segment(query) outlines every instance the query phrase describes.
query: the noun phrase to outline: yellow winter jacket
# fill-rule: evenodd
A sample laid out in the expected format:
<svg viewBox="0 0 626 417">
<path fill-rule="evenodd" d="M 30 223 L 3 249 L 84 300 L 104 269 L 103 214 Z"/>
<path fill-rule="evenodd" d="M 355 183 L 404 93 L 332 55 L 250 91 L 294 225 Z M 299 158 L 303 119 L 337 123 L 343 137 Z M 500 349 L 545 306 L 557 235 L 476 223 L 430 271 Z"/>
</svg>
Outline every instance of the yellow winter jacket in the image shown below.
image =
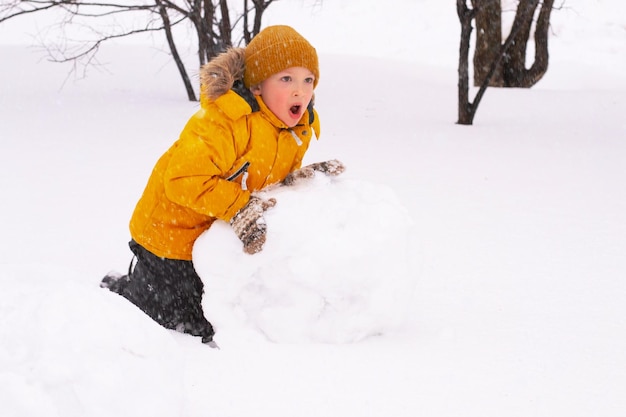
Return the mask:
<svg viewBox="0 0 626 417">
<path fill-rule="evenodd" d="M 136 206 L 130 222 L 131 237 L 143 247 L 158 256 L 172 259 L 191 260 L 194 242 L 217 219 L 228 221 L 248 202 L 251 192 L 281 181 L 292 171 L 299 168 L 314 132 L 319 138 L 319 123 L 317 115 L 311 105 L 296 127 L 289 129 L 270 111 L 260 97 L 247 99 L 233 90 L 233 83 L 226 80 L 227 91 L 207 91 L 203 88 L 200 110 L 191 117 L 177 140 L 156 163 L 143 194 Z M 230 59 L 228 65 L 242 70 L 241 54 L 232 51 L 219 59 Z M 215 63 L 210 63 L 202 69 L 201 78 L 215 77 Z"/>
</svg>

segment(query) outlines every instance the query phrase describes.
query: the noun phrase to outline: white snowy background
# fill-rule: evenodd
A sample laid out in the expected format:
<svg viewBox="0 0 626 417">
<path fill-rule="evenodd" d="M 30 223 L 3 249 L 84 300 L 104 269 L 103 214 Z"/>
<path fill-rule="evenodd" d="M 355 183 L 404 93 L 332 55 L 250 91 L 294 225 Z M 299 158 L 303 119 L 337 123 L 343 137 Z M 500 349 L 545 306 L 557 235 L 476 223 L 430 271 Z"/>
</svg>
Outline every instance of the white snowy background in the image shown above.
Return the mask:
<svg viewBox="0 0 626 417">
<path fill-rule="evenodd" d="M 316 178 L 309 184 L 274 192 L 279 204 L 266 214 L 270 231 L 265 251 L 251 257 L 243 254 L 225 224 L 200 237 L 193 254 L 206 286 L 205 310 L 216 328 L 219 350 L 202 345 L 198 339 L 161 328 L 124 299 L 98 287 L 100 278 L 111 269 L 124 272 L 130 260 L 128 221 L 155 161 L 172 143 L 198 104 L 187 101 L 175 68 L 163 51 L 163 40 L 105 46 L 99 58 L 105 66 L 91 69 L 84 79 L 67 78 L 69 67 L 44 61 L 30 35 L 44 32 L 47 23 L 35 17 L 0 26 L 0 231 L 0 416 L 184 416 L 392 416 L 521 416 L 622 416 L 626 407 L 626 3 L 621 0 L 569 0 L 552 14 L 550 70 L 541 82 L 530 90 L 488 89 L 472 127 L 456 125 L 459 24 L 452 0 L 334 1 L 291 0 L 270 6 L 264 24 L 290 23 L 314 44 L 320 53 L 321 79 L 316 95 L 322 126 L 320 141 L 312 144 L 305 163 L 338 157 L 349 169 L 338 179 Z"/>
</svg>

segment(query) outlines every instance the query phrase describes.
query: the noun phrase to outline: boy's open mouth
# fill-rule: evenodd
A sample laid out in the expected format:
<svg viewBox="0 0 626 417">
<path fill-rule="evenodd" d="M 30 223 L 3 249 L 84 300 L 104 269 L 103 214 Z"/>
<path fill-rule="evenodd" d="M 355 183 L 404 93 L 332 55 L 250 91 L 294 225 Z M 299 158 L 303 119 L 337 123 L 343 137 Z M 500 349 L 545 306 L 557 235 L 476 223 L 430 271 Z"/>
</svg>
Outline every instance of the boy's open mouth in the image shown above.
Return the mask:
<svg viewBox="0 0 626 417">
<path fill-rule="evenodd" d="M 295 115 L 299 114 L 301 107 L 301 105 L 295 105 L 290 108 L 290 112 L 294 115 Z"/>
</svg>

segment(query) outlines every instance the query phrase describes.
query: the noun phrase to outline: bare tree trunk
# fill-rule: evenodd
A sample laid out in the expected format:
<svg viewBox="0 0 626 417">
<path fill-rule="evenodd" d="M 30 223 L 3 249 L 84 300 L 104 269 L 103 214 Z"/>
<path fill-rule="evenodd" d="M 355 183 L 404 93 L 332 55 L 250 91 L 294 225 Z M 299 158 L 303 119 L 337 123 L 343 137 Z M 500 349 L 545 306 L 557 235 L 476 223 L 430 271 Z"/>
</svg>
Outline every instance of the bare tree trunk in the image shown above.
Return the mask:
<svg viewBox="0 0 626 417">
<path fill-rule="evenodd" d="M 549 21 L 554 2 L 554 0 L 543 0 L 535 28 L 535 56 L 533 64 L 530 69 L 526 69 L 526 52 L 534 15 L 537 8 L 540 4 L 540 0 L 523 0 L 519 5 L 517 10 L 514 24 L 518 24 L 520 29 L 515 37 L 513 44 L 507 57 L 504 73 L 504 87 L 530 88 L 537 83 L 547 71 L 549 59 L 548 44 Z"/>
<path fill-rule="evenodd" d="M 253 7 L 255 12 L 252 26 L 251 30 L 248 16 L 250 11 L 249 6 L 249 0 L 244 0 L 243 27 L 243 31 L 244 39 L 246 46 L 251 40 L 251 39 L 259 33 L 261 29 L 262 17 L 264 12 L 274 0 L 252 0 Z"/>
<path fill-rule="evenodd" d="M 506 55 L 503 76 L 505 87 L 521 87 L 525 72 L 525 61 L 527 48 L 527 44 L 530 34 L 534 12 L 540 0 L 524 0 L 519 3 L 515 16 L 514 25 L 518 25 L 518 29 L 513 37 L 513 42 Z"/>
<path fill-rule="evenodd" d="M 197 101 L 194 89 L 188 75 L 184 65 L 178 52 L 175 44 L 171 29 L 171 24 L 167 10 L 162 4 L 162 0 L 155 0 L 159 8 L 159 13 L 163 22 L 163 26 L 170 51 L 183 81 L 189 101 Z"/>
<path fill-rule="evenodd" d="M 547 71 L 549 58 L 548 47 L 548 36 L 550 15 L 553 7 L 554 0 L 543 0 L 535 28 L 535 56 L 533 64 L 530 69 L 526 69 L 526 50 L 532 24 L 532 19 L 539 4 L 539 0 L 527 0 L 520 4 L 516 16 L 516 21 L 519 21 L 522 28 L 516 37 L 514 44 L 511 49 L 510 59 L 506 66 L 504 79 L 506 87 L 530 88 L 538 82 Z"/>
<path fill-rule="evenodd" d="M 220 50 L 224 50 L 232 46 L 232 31 L 227 0 L 220 0 L 220 10 L 221 14 L 220 31 L 220 39 L 224 42 L 220 46 Z"/>
<path fill-rule="evenodd" d="M 204 11 L 204 14 L 200 16 L 199 37 L 202 37 L 203 41 L 203 47 L 199 51 L 201 56 L 199 64 L 200 67 L 209 61 L 214 55 L 214 41 L 213 22 L 215 18 L 215 9 L 211 1 L 203 0 L 202 2 L 204 7 L 199 9 Z"/>
<path fill-rule="evenodd" d="M 253 28 L 253 32 L 255 35 L 259 33 L 261 29 L 262 15 L 263 17 L 264 12 L 267 8 L 271 4 L 273 0 L 253 0 L 255 7 L 255 12 Z"/>
<path fill-rule="evenodd" d="M 471 125 L 473 121 L 478 106 L 488 86 L 500 63 L 508 57 L 508 50 L 518 37 L 519 32 L 525 28 L 525 22 L 532 19 L 534 9 L 530 8 L 521 8 L 522 12 L 517 15 L 512 27 L 510 33 L 505 42 L 501 47 L 497 59 L 492 62 L 489 72 L 484 80 L 473 101 L 469 103 L 469 98 L 468 89 L 469 85 L 467 68 L 468 62 L 469 47 L 471 32 L 471 22 L 475 14 L 475 10 L 469 10 L 466 5 L 466 0 L 457 0 L 457 13 L 460 19 L 462 28 L 461 35 L 461 43 L 459 63 L 459 115 L 458 124 Z M 529 0 L 534 2 L 539 0 Z"/>
<path fill-rule="evenodd" d="M 458 124 L 468 125 L 472 125 L 475 110 L 469 100 L 469 53 L 472 28 L 472 23 L 475 13 L 474 9 L 469 9 L 466 4 L 465 0 L 457 0 L 457 13 L 459 17 L 461 25 L 461 37 L 459 53 L 458 82 Z"/>
<path fill-rule="evenodd" d="M 550 22 L 550 18 L 554 3 L 554 0 L 543 0 L 543 1 L 535 29 L 535 59 L 533 64 L 527 73 L 527 83 L 530 87 L 535 84 L 544 76 L 547 71 L 549 62 L 548 38 Z"/>
<path fill-rule="evenodd" d="M 244 0 L 244 4 L 243 23 L 243 36 L 246 46 L 250 42 L 252 37 L 250 31 L 249 32 L 248 17 L 249 10 L 248 5 L 248 0 Z"/>
<path fill-rule="evenodd" d="M 555 0 L 520 0 L 517 9 L 514 21 L 515 35 L 501 63 L 496 68 L 488 86 L 501 87 L 507 87 L 530 88 L 540 80 L 547 71 L 549 58 L 548 51 L 548 35 L 550 14 Z M 501 9 L 500 0 L 471 0 L 472 5 L 476 12 L 476 46 L 474 56 L 474 85 L 478 86 L 483 84 L 491 67 L 491 63 L 498 59 L 502 50 Z M 530 37 L 533 21 L 537 8 L 541 6 L 535 29 L 535 59 L 531 69 L 526 69 L 526 59 L 528 42 Z"/>
<path fill-rule="evenodd" d="M 500 53 L 500 46 L 502 42 L 502 24 L 500 0 L 472 0 L 471 2 L 476 14 L 475 16 L 476 24 L 476 40 L 473 63 L 474 73 L 474 86 L 480 86 L 486 78 L 492 63 L 497 60 Z M 490 81 L 489 86 L 501 87 L 503 85 L 502 74 L 502 68 L 499 64 L 494 74 Z"/>
</svg>

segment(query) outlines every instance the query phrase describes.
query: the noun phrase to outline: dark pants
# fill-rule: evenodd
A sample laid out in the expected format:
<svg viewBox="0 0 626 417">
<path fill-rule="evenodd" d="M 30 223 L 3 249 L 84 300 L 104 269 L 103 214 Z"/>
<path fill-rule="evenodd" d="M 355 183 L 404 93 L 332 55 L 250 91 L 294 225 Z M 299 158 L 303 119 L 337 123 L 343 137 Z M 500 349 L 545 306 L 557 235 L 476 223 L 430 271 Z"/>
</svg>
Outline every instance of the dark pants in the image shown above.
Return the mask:
<svg viewBox="0 0 626 417">
<path fill-rule="evenodd" d="M 191 261 L 178 260 L 158 257 L 147 250 L 133 240 L 128 244 L 137 259 L 134 268 L 129 268 L 129 275 L 122 277 L 113 285 L 109 289 L 125 297 L 158 323 L 169 329 L 175 329 L 196 336 L 202 337 L 205 343 L 210 342 L 214 333 L 213 327 L 204 316 L 203 309 L 201 304 L 204 287 L 202 282 L 195 270 Z"/>
</svg>

